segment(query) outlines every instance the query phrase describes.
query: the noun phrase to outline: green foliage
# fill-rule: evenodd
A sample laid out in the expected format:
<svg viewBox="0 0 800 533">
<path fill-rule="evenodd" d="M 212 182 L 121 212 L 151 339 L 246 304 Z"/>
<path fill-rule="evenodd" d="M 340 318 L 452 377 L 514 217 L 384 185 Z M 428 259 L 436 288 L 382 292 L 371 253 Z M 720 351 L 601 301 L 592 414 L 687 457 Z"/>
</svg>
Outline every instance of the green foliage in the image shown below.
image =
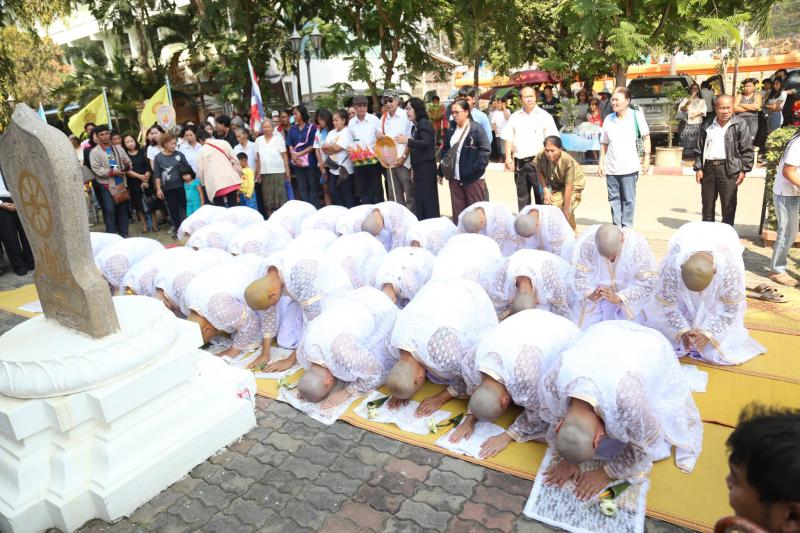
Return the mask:
<svg viewBox="0 0 800 533">
<path fill-rule="evenodd" d="M 676 130 L 679 124 L 678 115 L 680 102 L 688 96 L 686 90 L 681 84 L 667 84 L 664 94 L 667 100 L 667 123 L 669 127 L 668 136 L 668 147 L 672 149 L 673 145 L 674 130 Z"/>
<path fill-rule="evenodd" d="M 780 161 L 790 140 L 799 129 L 788 125 L 787 127 L 779 128 L 770 133 L 766 142 L 766 152 L 763 156 L 766 163 L 766 175 L 764 193 L 764 201 L 766 208 L 764 223 L 764 229 L 773 230 L 777 230 L 777 220 L 774 208 L 773 193 L 773 187 L 776 174 Z"/>
</svg>

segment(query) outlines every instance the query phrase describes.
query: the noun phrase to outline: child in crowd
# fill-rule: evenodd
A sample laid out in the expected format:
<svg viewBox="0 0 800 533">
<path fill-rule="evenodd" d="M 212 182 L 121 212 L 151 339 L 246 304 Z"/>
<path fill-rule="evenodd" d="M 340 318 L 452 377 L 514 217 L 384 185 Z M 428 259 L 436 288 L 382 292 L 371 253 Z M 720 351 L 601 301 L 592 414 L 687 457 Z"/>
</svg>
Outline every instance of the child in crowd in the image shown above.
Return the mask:
<svg viewBox="0 0 800 533">
<path fill-rule="evenodd" d="M 736 515 L 760 526 L 771 533 L 800 531 L 800 410 L 772 408 L 753 405 L 743 409 L 738 425 L 728 439 L 730 473 L 726 480 L 729 490 L 729 502 Z"/>
<path fill-rule="evenodd" d="M 186 215 L 187 217 L 199 209 L 204 203 L 204 196 L 200 182 L 193 174 L 182 174 L 183 183 L 186 197 Z"/>
<path fill-rule="evenodd" d="M 255 184 L 254 170 L 249 167 L 247 155 L 245 152 L 240 152 L 237 156 L 242 169 L 242 182 L 239 196 L 240 204 L 258 210 L 256 198 L 254 194 Z"/>
</svg>

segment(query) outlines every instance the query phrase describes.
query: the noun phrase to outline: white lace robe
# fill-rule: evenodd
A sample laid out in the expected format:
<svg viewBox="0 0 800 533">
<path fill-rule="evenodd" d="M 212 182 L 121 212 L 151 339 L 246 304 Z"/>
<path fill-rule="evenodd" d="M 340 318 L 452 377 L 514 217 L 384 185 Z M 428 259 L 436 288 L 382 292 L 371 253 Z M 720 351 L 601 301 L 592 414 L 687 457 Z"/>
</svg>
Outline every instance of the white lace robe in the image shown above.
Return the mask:
<svg viewBox="0 0 800 533">
<path fill-rule="evenodd" d="M 327 249 L 338 238 L 337 234 L 329 230 L 319 229 L 311 229 L 305 231 L 293 239 L 284 249 L 291 250 L 301 253 L 305 251 L 312 251 L 321 252 Z"/>
<path fill-rule="evenodd" d="M 336 205 L 329 205 L 322 208 L 303 219 L 300 225 L 300 231 L 301 233 L 310 229 L 323 229 L 336 232 L 337 221 L 349 210 L 345 207 Z"/>
<path fill-rule="evenodd" d="M 186 260 L 191 258 L 195 252 L 193 249 L 184 247 L 175 247 L 175 248 L 160 250 L 147 256 L 130 268 L 123 279 L 122 287 L 130 289 L 134 294 L 153 297 L 155 294 L 155 282 L 158 271 L 170 263 Z"/>
<path fill-rule="evenodd" d="M 570 263 L 555 254 L 541 250 L 534 250 L 524 249 L 516 252 L 509 257 L 506 262 L 505 281 L 505 300 L 510 304 L 517 294 L 516 281 L 518 277 L 526 277 L 530 279 L 534 288 L 538 302 L 536 308 L 553 313 L 574 322 L 577 318 L 575 293 L 572 284 L 574 276 L 574 270 Z"/>
<path fill-rule="evenodd" d="M 333 261 L 338 262 L 347 274 L 354 288 L 369 286 L 374 286 L 376 274 L 387 253 L 382 244 L 366 232 L 360 232 L 339 236 L 325 251 L 325 255 Z"/>
<path fill-rule="evenodd" d="M 703 427 L 698 410 L 692 397 L 690 387 L 668 341 L 657 331 L 629 321 L 606 321 L 591 326 L 564 349 L 541 381 L 541 418 L 551 425 L 546 439 L 554 447 L 556 434 L 555 426 L 566 414 L 571 397 L 582 400 L 593 406 L 598 416 L 604 421 L 606 437 L 597 452 L 609 459 L 604 468 L 609 476 L 616 479 L 629 478 L 645 475 L 651 470 L 653 462 L 670 457 L 672 445 L 676 447 L 676 464 L 683 472 L 691 472 L 701 451 Z"/>
<path fill-rule="evenodd" d="M 253 253 L 263 257 L 267 257 L 273 253 L 282 249 L 288 245 L 292 240 L 292 235 L 281 226 L 271 221 L 262 221 L 250 225 L 242 229 L 229 240 L 227 250 L 234 255 Z"/>
<path fill-rule="evenodd" d="M 745 273 L 742 255 L 744 249 L 735 230 L 726 224 L 713 222 L 691 222 L 681 227 L 670 240 L 668 253 L 662 262 L 654 299 L 648 313 L 650 325 L 661 331 L 673 344 L 677 353 L 704 359 L 716 364 L 727 365 L 739 364 L 766 352 L 766 348 L 752 338 L 743 324 L 747 305 L 745 295 Z M 698 252 L 710 252 L 713 256 L 715 271 L 711 284 L 699 293 L 688 290 L 681 279 L 681 267 L 691 255 Z M 688 353 L 682 342 L 681 335 L 692 330 L 703 333 L 710 341 L 698 354 L 694 348 Z"/>
<path fill-rule="evenodd" d="M 485 235 L 465 233 L 457 235 L 451 238 L 438 255 L 434 264 L 431 280 L 446 280 L 463 279 L 475 282 L 482 287 L 493 303 L 499 315 L 509 307 L 506 297 L 505 275 L 505 261 L 498 245 L 495 241 Z"/>
<path fill-rule="evenodd" d="M 418 221 L 416 216 L 404 206 L 396 202 L 386 201 L 371 206 L 367 205 L 357 206 L 348 210 L 348 213 L 342 216 L 337 223 L 337 230 L 339 234 L 356 233 L 362 231 L 362 224 L 371 213 L 376 209 L 382 214 L 384 226 L 376 237 L 384 246 L 387 251 L 405 244 L 408 229 Z"/>
<path fill-rule="evenodd" d="M 183 316 L 187 316 L 188 312 L 185 306 L 184 292 L 187 285 L 197 274 L 219 264 L 233 260 L 228 252 L 214 248 L 207 248 L 196 251 L 186 248 L 194 252 L 190 256 L 169 262 L 158 270 L 155 281 L 155 288 L 163 291 L 165 296 L 173 305 L 176 309 L 180 309 Z"/>
<path fill-rule="evenodd" d="M 480 208 L 484 210 L 486 225 L 479 233 L 493 239 L 498 245 L 503 255 L 508 256 L 521 248 L 523 244 L 523 239 L 515 233 L 514 226 L 515 217 L 511 212 L 504 204 L 498 202 L 480 201 L 472 204 L 463 210 L 459 217 L 458 224 L 458 228 L 461 232 L 465 232 L 463 221 L 464 216 L 468 213 Z"/>
<path fill-rule="evenodd" d="M 380 291 L 372 287 L 362 287 L 338 296 L 333 296 L 326 302 L 324 311 L 308 324 L 297 352 L 298 362 L 306 369 L 314 363 L 324 366 L 338 379 L 347 383 L 346 390 L 353 395 L 368 394 L 384 383 L 386 376 L 397 356 L 390 353 L 389 341 L 398 311 L 389 298 Z"/>
<path fill-rule="evenodd" d="M 525 239 L 522 246 L 524 248 L 540 249 L 558 255 L 566 260 L 571 262 L 576 240 L 575 233 L 560 208 L 549 205 L 528 205 L 520 211 L 520 215 L 528 214 L 535 209 L 539 215 L 539 224 L 536 233 L 530 237 Z"/>
<path fill-rule="evenodd" d="M 186 287 L 184 296 L 186 309 L 197 313 L 208 320 L 215 328 L 230 334 L 233 342 L 233 348 L 240 350 L 252 350 L 261 346 L 262 336 L 261 322 L 256 312 L 246 305 L 244 294 L 246 287 L 257 278 L 257 272 L 243 264 L 231 261 L 210 268 L 195 276 Z"/>
<path fill-rule="evenodd" d="M 394 288 L 398 301 L 398 307 L 403 308 L 412 300 L 420 289 L 431 277 L 435 260 L 434 255 L 424 248 L 410 247 L 400 247 L 392 250 L 386 255 L 375 276 L 375 287 L 381 289 L 386 284 L 390 284 Z"/>
<path fill-rule="evenodd" d="M 442 217 L 420 220 L 409 227 L 406 237 L 406 245 L 411 246 L 414 241 L 418 242 L 420 247 L 426 249 L 434 255 L 437 255 L 451 237 L 459 233 L 457 226 L 452 222 L 450 217 Z"/>
<path fill-rule="evenodd" d="M 464 376 L 470 396 L 481 382 L 484 374 L 503 384 L 514 402 L 523 410 L 507 430 L 508 434 L 519 442 L 544 439 L 548 426 L 540 417 L 540 381 L 563 348 L 582 332 L 573 322 L 537 308 L 520 312 L 504 320 L 488 332 L 478 344 L 474 360 L 467 360 L 464 369 Z"/>
<path fill-rule="evenodd" d="M 177 237 L 182 240 L 190 235 L 200 228 L 213 222 L 219 217 L 226 213 L 226 208 L 210 204 L 205 204 L 196 211 L 187 217 L 181 224 L 177 233 Z"/>
<path fill-rule="evenodd" d="M 102 232 L 90 232 L 90 240 L 93 258 L 96 259 L 100 251 L 107 246 L 123 240 L 121 236 L 117 234 L 106 233 Z"/>
<path fill-rule="evenodd" d="M 376 207 L 374 204 L 363 204 L 350 208 L 337 219 L 335 232 L 340 235 L 362 232 L 362 225 L 368 214 L 372 212 Z"/>
<path fill-rule="evenodd" d="M 595 225 L 583 231 L 576 242 L 573 257 L 573 265 L 575 269 L 574 288 L 578 299 L 577 310 L 579 327 L 584 328 L 603 320 L 627 319 L 642 323 L 646 323 L 646 317 L 643 312 L 653 296 L 658 275 L 655 258 L 645 238 L 629 228 L 623 228 L 624 238 L 622 250 L 616 260 L 612 263 L 598 253 L 594 237 L 600 225 Z M 604 299 L 593 302 L 587 298 L 598 286 L 609 286 L 623 301 L 619 304 L 613 304 Z"/>
<path fill-rule="evenodd" d="M 197 249 L 208 248 L 217 248 L 223 250 L 227 250 L 229 241 L 242 230 L 239 226 L 231 222 L 216 221 L 194 231 L 187 241 L 186 246 Z"/>
<path fill-rule="evenodd" d="M 138 262 L 152 254 L 164 250 L 163 245 L 154 239 L 134 237 L 112 243 L 102 249 L 96 257 L 96 263 L 107 282 L 115 289 L 119 290 L 122 286 L 123 280 L 128 271 Z"/>
<path fill-rule="evenodd" d="M 429 379 L 435 383 L 446 384 L 451 395 L 463 398 L 467 396 L 466 383 L 463 377 L 463 369 L 466 358 L 474 359 L 478 342 L 498 322 L 492 303 L 482 289 L 473 282 L 462 280 L 447 281 L 429 281 L 398 314 L 391 340 L 391 345 L 398 355 L 401 349 L 407 351 L 425 367 Z"/>
<path fill-rule="evenodd" d="M 302 221 L 307 217 L 316 212 L 316 208 L 310 203 L 298 200 L 290 200 L 270 215 L 269 220 L 277 223 L 284 227 L 294 238 L 300 233 Z"/>
<path fill-rule="evenodd" d="M 214 221 L 230 222 L 242 228 L 264 221 L 264 219 L 260 212 L 253 208 L 246 206 L 240 205 L 227 208 L 225 212 Z"/>
</svg>

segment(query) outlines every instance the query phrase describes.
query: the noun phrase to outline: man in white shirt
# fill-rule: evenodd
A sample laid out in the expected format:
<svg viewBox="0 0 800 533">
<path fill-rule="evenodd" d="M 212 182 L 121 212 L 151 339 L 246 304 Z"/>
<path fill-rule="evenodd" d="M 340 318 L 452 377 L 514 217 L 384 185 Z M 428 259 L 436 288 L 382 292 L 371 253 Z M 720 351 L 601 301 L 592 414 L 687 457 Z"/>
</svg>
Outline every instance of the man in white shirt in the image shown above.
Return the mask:
<svg viewBox="0 0 800 533">
<path fill-rule="evenodd" d="M 500 97 L 495 102 L 495 108 L 489 116 L 492 129 L 497 140 L 500 157 L 505 158 L 505 141 L 501 136 L 510 116 L 510 112 L 506 107 L 505 97 Z"/>
<path fill-rule="evenodd" d="M 375 115 L 367 112 L 368 101 L 366 96 L 355 96 L 352 101 L 357 115 L 350 119 L 348 125 L 353 137 L 353 144 L 350 150 L 355 166 L 354 170 L 356 194 L 362 204 L 376 204 L 384 201 L 384 196 L 380 178 L 381 174 L 381 167 L 374 153 L 375 142 L 381 126 L 380 121 Z"/>
<path fill-rule="evenodd" d="M 480 110 L 479 104 L 478 93 L 475 88 L 470 88 L 466 89 L 462 89 L 459 93 L 460 96 L 467 100 L 471 110 L 470 114 L 473 121 L 477 122 L 483 129 L 487 137 L 487 139 L 491 144 L 492 138 L 492 127 L 490 123 L 489 118 L 484 112 Z"/>
<path fill-rule="evenodd" d="M 384 174 L 386 181 L 386 193 L 388 201 L 395 201 L 405 206 L 411 211 L 415 211 L 414 185 L 410 171 L 411 167 L 410 150 L 407 144 L 397 144 L 398 161 L 399 165 L 391 169 L 385 169 Z M 412 137 L 411 124 L 404 109 L 400 109 L 400 99 L 394 90 L 385 91 L 381 100 L 387 111 L 382 117 L 378 139 L 385 136 L 393 138 L 399 135 Z"/>
<path fill-rule="evenodd" d="M 754 159 L 752 141 L 748 125 L 744 120 L 733 114 L 733 98 L 729 95 L 721 95 L 714 101 L 716 117 L 707 127 L 701 128 L 698 140 L 697 155 L 694 165 L 696 180 L 701 186 L 702 212 L 702 220 L 714 222 L 716 200 L 719 195 L 723 223 L 733 225 L 736 211 L 738 186 L 742 183 L 746 175 L 752 168 Z"/>
<path fill-rule="evenodd" d="M 513 170 L 517 191 L 518 209 L 522 209 L 531 203 L 531 189 L 533 189 L 536 204 L 543 204 L 542 194 L 538 187 L 537 172 L 534 162 L 535 157 L 542 149 L 544 145 L 544 139 L 549 136 L 559 136 L 559 132 L 551 115 L 538 107 L 536 90 L 531 87 L 524 87 L 521 92 L 522 108 L 511 115 L 500 137 L 505 141 L 505 165 L 507 170 Z"/>
<path fill-rule="evenodd" d="M 772 255 L 770 279 L 787 286 L 797 286 L 797 281 L 786 272 L 788 252 L 798 231 L 800 206 L 800 162 L 800 135 L 796 134 L 789 143 L 779 164 L 775 177 L 773 188 L 775 213 L 777 217 L 777 233 Z"/>
</svg>

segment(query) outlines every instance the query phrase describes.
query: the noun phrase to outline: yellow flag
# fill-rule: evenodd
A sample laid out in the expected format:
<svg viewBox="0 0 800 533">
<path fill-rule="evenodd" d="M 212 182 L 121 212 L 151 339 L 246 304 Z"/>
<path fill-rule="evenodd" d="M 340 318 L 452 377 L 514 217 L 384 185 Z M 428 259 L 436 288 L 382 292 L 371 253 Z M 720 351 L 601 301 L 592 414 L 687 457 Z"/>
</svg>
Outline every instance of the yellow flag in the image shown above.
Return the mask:
<svg viewBox="0 0 800 533">
<path fill-rule="evenodd" d="M 167 92 L 167 86 L 165 84 L 157 90 L 151 98 L 145 101 L 140 117 L 141 135 L 140 141 L 143 142 L 145 133 L 147 129 L 157 122 L 157 111 L 160 106 L 169 104 L 169 98 Z"/>
<path fill-rule="evenodd" d="M 97 124 L 107 124 L 109 121 L 102 93 L 101 93 L 83 108 L 69 118 L 68 127 L 76 136 L 80 137 L 84 132 L 84 124 L 91 122 Z"/>
</svg>

